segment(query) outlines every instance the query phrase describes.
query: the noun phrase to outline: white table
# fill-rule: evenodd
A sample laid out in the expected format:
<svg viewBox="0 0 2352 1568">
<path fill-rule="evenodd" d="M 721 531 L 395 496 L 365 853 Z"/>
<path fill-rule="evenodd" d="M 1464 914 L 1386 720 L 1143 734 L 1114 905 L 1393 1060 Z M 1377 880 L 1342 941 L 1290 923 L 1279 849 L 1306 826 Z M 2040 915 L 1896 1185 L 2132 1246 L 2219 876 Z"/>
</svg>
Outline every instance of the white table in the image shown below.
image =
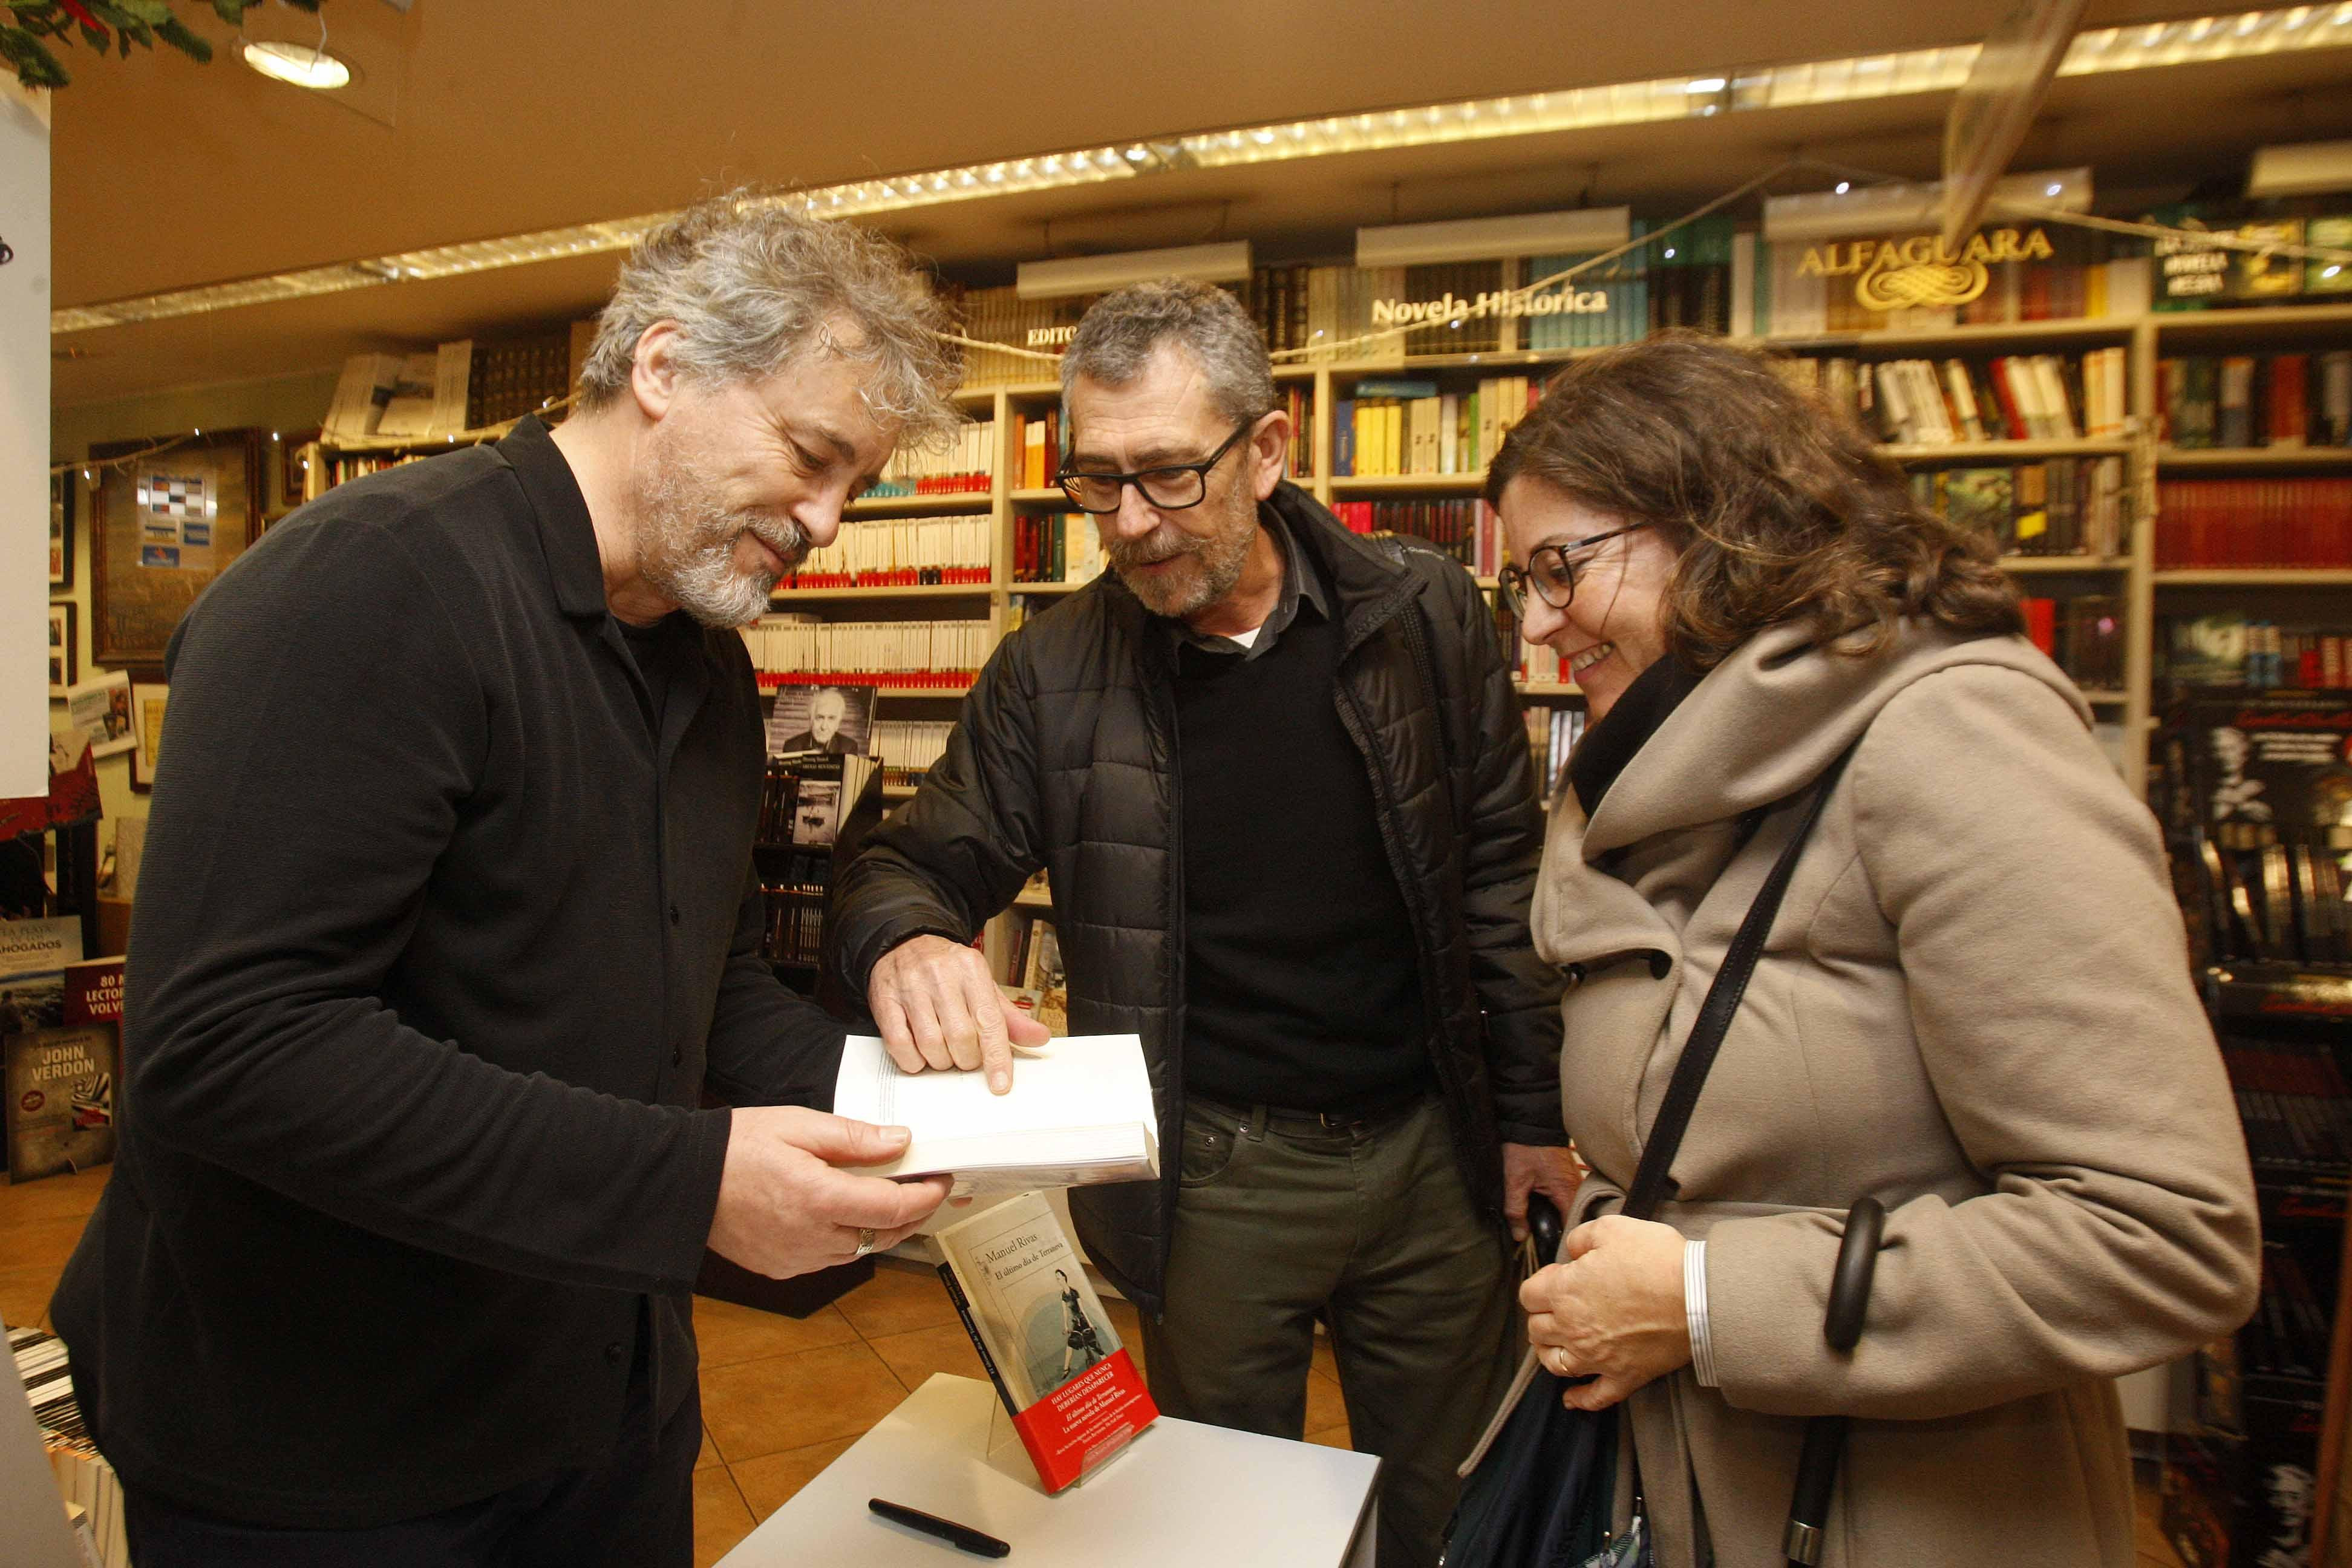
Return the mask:
<svg viewBox="0 0 2352 1568">
<path fill-rule="evenodd" d="M 972 1527 L 1012 1543 L 1012 1568 L 1371 1568 L 1377 1530 L 1371 1489 L 1380 1461 L 1370 1456 L 1160 1417 L 1102 1472 L 1057 1496 L 1047 1496 L 1018 1446 L 987 1453 L 994 1390 L 985 1382 L 937 1373 L 727 1555 L 719 1568 L 809 1568 L 837 1563 L 866 1568 L 947 1568 L 986 1561 L 869 1513 L 867 1500 L 877 1496 Z"/>
</svg>

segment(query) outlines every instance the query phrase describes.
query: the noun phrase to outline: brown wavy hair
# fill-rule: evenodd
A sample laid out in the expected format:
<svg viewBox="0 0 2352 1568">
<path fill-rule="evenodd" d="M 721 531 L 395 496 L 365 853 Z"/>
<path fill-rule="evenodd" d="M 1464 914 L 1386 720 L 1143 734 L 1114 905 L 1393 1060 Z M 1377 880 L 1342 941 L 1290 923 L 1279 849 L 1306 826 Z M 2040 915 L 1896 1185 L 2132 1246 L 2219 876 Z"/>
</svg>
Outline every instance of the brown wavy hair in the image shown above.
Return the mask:
<svg viewBox="0 0 2352 1568">
<path fill-rule="evenodd" d="M 1694 332 L 1676 331 L 1579 360 L 1549 380 L 1537 406 L 1509 433 L 1489 468 L 1486 495 L 1495 504 L 1515 479 L 1534 479 L 1601 512 L 1662 528 L 1679 554 L 1663 609 L 1669 645 L 1691 668 L 1710 669 L 1758 631 L 1788 622 L 1810 622 L 1817 640 L 1858 656 L 1882 648 L 1903 619 L 1926 617 L 1969 637 L 2020 632 L 2023 625 L 2016 589 L 1999 567 L 1991 541 L 1923 507 L 1859 425 L 1792 385 L 1765 355 Z"/>
</svg>

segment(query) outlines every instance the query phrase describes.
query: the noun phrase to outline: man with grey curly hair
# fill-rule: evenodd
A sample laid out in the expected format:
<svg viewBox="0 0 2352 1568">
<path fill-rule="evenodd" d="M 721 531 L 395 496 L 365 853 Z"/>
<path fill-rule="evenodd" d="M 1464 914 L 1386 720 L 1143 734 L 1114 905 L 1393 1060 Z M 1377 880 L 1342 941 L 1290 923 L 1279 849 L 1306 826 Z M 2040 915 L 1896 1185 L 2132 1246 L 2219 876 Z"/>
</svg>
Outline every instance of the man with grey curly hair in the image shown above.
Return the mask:
<svg viewBox="0 0 2352 1568">
<path fill-rule="evenodd" d="M 1075 1034 L 1139 1034 L 1160 1113 L 1161 1180 L 1073 1189 L 1070 1207 L 1089 1258 L 1139 1307 L 1150 1391 L 1168 1415 L 1297 1439 L 1304 1434 L 1315 1321 L 1328 1325 L 1355 1447 L 1381 1455 L 1381 1568 L 1429 1568 L 1457 1489 L 1454 1473 L 1515 1364 L 1505 1224 L 1522 1229 L 1532 1191 L 1566 1208 L 1578 1183 L 1559 1117 L 1558 978 L 1532 956 L 1528 919 L 1541 828 L 1524 730 L 1486 601 L 1462 566 L 1428 550 L 1355 536 L 1282 472 L 1290 433 L 1262 340 L 1239 302 L 1219 288 L 1172 279 L 1120 289 L 1087 310 L 1061 364 L 1070 447 L 1057 478 L 1072 503 L 1095 516 L 1111 571 L 1009 636 L 979 678 L 942 761 L 843 877 L 833 923 L 844 958 L 902 1070 L 982 1066 L 1001 1083 L 1017 1072 L 1007 1048 L 1043 1031 L 1003 1004 L 967 938 L 1041 867 L 1048 868 Z"/>
<path fill-rule="evenodd" d="M 895 1156 L 907 1133 L 824 1115 L 844 1031 L 780 984 L 761 954 L 765 900 L 751 857 L 764 777 L 761 700 L 739 626 L 808 547 L 824 544 L 898 441 L 925 438 L 950 420 L 942 312 L 902 254 L 878 238 L 741 195 L 701 204 L 648 236 L 621 270 L 572 419 L 343 485 L 284 521 L 221 576 L 172 638 L 173 772 L 158 782 L 124 1054 L 129 1119 L 111 1184 L 60 1286 L 54 1312 L 94 1435 L 124 1479 L 129 1535 L 142 1568 L 252 1563 L 685 1564 L 692 1558 L 691 1473 L 701 1438 L 689 1289 L 709 1250 L 774 1278 L 830 1267 L 895 1244 L 946 1196 L 944 1180 L 899 1184 L 847 1173 Z"/>
</svg>

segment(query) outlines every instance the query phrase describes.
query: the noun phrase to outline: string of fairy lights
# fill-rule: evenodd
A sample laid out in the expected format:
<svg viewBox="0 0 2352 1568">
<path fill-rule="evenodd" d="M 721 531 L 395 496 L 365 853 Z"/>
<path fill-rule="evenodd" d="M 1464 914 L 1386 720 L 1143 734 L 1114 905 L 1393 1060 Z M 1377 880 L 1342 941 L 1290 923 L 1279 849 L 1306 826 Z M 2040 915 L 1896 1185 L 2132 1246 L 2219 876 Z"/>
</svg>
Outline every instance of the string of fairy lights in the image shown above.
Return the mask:
<svg viewBox="0 0 2352 1568">
<path fill-rule="evenodd" d="M 1690 225 L 1766 188 L 1790 173 L 1811 170 L 1895 183 L 1897 176 L 1797 156 L 1668 222 L 1656 225 L 1622 244 L 1526 283 L 1464 302 L 1448 316 L 1365 331 L 1351 337 L 1271 353 L 1275 363 L 1370 359 L 1412 334 L 1497 315 L 1520 314 L 1534 299 L 1635 252 L 1662 243 Z M 2248 239 L 2231 233 L 2099 216 L 2039 203 L 1995 199 L 1991 210 L 2004 216 L 2159 241 L 2172 241 L 2258 255 L 2352 266 L 2352 250 L 2266 239 Z M 199 426 L 123 454 L 51 465 L 52 477 L 79 470 L 85 482 L 94 483 L 100 472 L 138 463 L 204 438 Z M 518 419 L 482 427 L 429 437 L 405 443 L 372 438 L 353 449 L 418 451 L 496 439 L 511 431 Z M 940 340 L 966 350 L 1058 366 L 1061 354 L 941 331 Z M 559 413 L 574 402 L 575 395 L 549 398 L 535 412 L 541 416 Z"/>
</svg>

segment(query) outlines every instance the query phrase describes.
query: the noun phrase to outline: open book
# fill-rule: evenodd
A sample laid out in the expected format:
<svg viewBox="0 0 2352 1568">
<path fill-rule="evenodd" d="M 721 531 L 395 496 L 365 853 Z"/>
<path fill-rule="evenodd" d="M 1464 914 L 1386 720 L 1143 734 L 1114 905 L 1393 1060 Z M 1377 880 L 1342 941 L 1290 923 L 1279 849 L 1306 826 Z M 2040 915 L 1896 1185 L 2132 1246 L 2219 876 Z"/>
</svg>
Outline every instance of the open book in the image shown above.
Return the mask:
<svg viewBox="0 0 2352 1568">
<path fill-rule="evenodd" d="M 1055 1038 L 1045 1047 L 1016 1051 L 1013 1088 L 1005 1096 L 992 1095 L 982 1071 L 900 1072 L 876 1037 L 851 1036 L 845 1045 L 833 1103 L 835 1113 L 881 1125 L 904 1125 L 913 1136 L 907 1152 L 895 1162 L 865 1169 L 864 1173 L 897 1176 L 953 1173 L 956 1195 L 1157 1178 L 1159 1168 L 1156 1112 L 1139 1037 L 1132 1034 Z"/>
</svg>

